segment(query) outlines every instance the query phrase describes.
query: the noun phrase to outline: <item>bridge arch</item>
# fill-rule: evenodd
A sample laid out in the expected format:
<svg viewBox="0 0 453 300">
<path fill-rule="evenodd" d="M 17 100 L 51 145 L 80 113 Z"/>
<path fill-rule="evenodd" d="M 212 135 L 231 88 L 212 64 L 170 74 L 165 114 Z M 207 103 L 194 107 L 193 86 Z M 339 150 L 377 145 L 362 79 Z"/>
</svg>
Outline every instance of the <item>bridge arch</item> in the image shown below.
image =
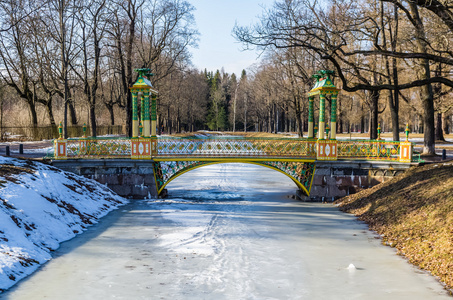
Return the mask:
<svg viewBox="0 0 453 300">
<path fill-rule="evenodd" d="M 315 169 L 315 164 L 313 160 L 309 160 L 287 159 L 283 160 L 239 159 L 220 159 L 198 160 L 189 160 L 185 159 L 177 160 L 168 160 L 160 159 L 154 163 L 154 173 L 158 194 L 162 192 L 168 183 L 169 183 L 181 175 L 204 166 L 229 163 L 241 163 L 259 165 L 279 172 L 290 178 L 305 195 L 309 196 Z"/>
</svg>

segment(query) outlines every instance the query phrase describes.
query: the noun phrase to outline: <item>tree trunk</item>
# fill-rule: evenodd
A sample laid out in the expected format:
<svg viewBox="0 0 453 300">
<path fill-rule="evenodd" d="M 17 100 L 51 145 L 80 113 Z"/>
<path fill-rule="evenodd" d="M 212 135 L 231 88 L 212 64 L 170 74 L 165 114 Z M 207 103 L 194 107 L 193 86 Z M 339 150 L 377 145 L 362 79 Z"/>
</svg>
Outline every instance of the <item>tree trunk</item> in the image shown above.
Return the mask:
<svg viewBox="0 0 453 300">
<path fill-rule="evenodd" d="M 298 130 L 298 134 L 301 139 L 303 136 L 303 126 L 302 115 L 299 108 L 297 111 L 297 118 Z"/>
<path fill-rule="evenodd" d="M 435 130 L 435 134 L 436 140 L 441 141 L 445 141 L 444 134 L 443 136 L 443 131 L 442 120 L 443 122 L 442 114 L 441 112 L 437 112 L 436 125 Z"/>
<path fill-rule="evenodd" d="M 424 127 L 424 144 L 423 153 L 429 155 L 435 155 L 435 131 L 433 90 L 431 83 L 421 87 L 421 94 L 422 104 L 424 111 L 423 119 Z M 418 8 L 416 2 L 408 1 L 415 23 L 415 35 L 417 48 L 420 53 L 427 54 L 426 36 L 423 24 L 419 15 Z M 428 59 L 421 59 L 420 65 L 421 69 L 419 72 L 419 80 L 430 79 L 430 68 Z"/>
<path fill-rule="evenodd" d="M 132 55 L 133 47 L 135 36 L 135 30 L 137 11 L 136 13 L 135 1 L 133 4 L 130 0 L 128 3 L 128 9 L 127 13 L 128 13 L 130 19 L 129 30 L 129 35 L 127 40 L 126 59 L 126 84 L 124 92 L 127 96 L 126 101 L 126 127 L 129 138 L 132 136 L 132 96 L 129 91 L 129 87 L 133 85 L 133 78 L 132 80 L 133 75 L 132 64 Z"/>
<path fill-rule="evenodd" d="M 53 113 L 52 105 L 52 101 L 50 100 L 51 101 L 47 101 L 46 109 L 48 116 L 50 124 L 53 128 L 56 125 Z"/>
<path fill-rule="evenodd" d="M 392 125 L 393 141 L 399 141 L 399 119 L 398 115 L 399 107 L 399 93 L 398 88 L 394 90 L 389 92 L 388 101 L 391 115 Z M 390 70 L 390 62 L 388 57 L 385 57 L 385 63 L 386 67 L 387 77 L 388 84 L 396 86 L 398 85 L 398 75 L 397 62 L 396 58 L 392 58 L 392 67 Z M 390 34 L 390 40 L 391 50 L 395 52 L 396 51 L 398 30 L 398 7 L 394 4 L 394 17 L 395 25 L 394 34 Z M 380 4 L 381 14 L 381 23 L 383 42 L 384 47 L 387 48 L 387 40 L 384 19 L 384 4 L 381 0 Z M 391 26 L 389 22 L 389 31 L 391 31 Z"/>
<path fill-rule="evenodd" d="M 266 128 L 268 133 L 270 133 L 272 129 L 271 128 L 271 123 L 272 125 L 271 121 L 272 117 L 271 118 L 272 112 L 270 107 L 268 107 L 268 111 L 267 124 Z"/>
<path fill-rule="evenodd" d="M 360 125 L 360 129 L 361 133 L 365 133 L 365 118 L 363 109 L 363 105 L 362 103 L 361 110 L 362 108 L 361 112 Z M 353 128 L 352 131 L 354 132 Z M 351 125 L 353 125 L 352 123 Z"/>
<path fill-rule="evenodd" d="M 432 90 L 431 85 L 428 86 L 422 87 L 424 115 L 423 121 L 424 125 L 423 129 L 424 131 L 424 146 L 423 153 L 430 155 L 435 155 L 435 148 L 434 115 L 434 110 Z M 427 67 L 429 68 L 429 64 Z"/>
<path fill-rule="evenodd" d="M 445 134 L 449 134 L 450 130 L 449 132 L 449 119 L 450 118 L 446 117 L 446 113 L 443 113 L 442 115 L 442 119 L 443 133 Z"/>
<path fill-rule="evenodd" d="M 165 121 L 163 117 L 159 114 L 158 116 L 157 125 L 156 124 L 157 128 L 157 132 L 160 136 L 161 134 L 162 136 L 164 123 Z"/>
<path fill-rule="evenodd" d="M 111 105 L 105 104 L 107 105 L 105 105 L 109 113 L 110 117 L 110 123 L 113 127 L 115 124 L 115 120 L 114 109 L 113 104 Z"/>
<path fill-rule="evenodd" d="M 370 130 L 369 135 L 371 140 L 373 140 L 377 139 L 378 115 L 378 106 L 379 98 L 380 94 L 379 91 L 371 91 L 371 95 L 370 99 L 371 103 L 370 112 Z"/>
<path fill-rule="evenodd" d="M 98 136 L 97 135 L 97 126 L 96 122 L 95 107 L 94 105 L 90 105 L 89 113 L 90 117 L 91 132 L 91 136 L 94 137 Z"/>
<path fill-rule="evenodd" d="M 391 102 L 390 108 L 392 124 L 393 141 L 398 141 L 400 140 L 399 135 L 399 98 L 398 91 L 393 91 L 393 96 L 394 97 L 389 97 L 389 102 Z M 397 84 L 396 82 L 395 85 Z"/>
<path fill-rule="evenodd" d="M 170 134 L 171 134 L 172 130 L 171 129 L 170 111 L 170 107 L 168 104 L 167 109 L 167 133 Z"/>
<path fill-rule="evenodd" d="M 419 116 L 418 129 L 418 133 L 423 133 L 424 127 L 423 116 Z"/>
<path fill-rule="evenodd" d="M 247 112 L 248 104 L 247 106 L 248 102 L 247 104 L 248 101 L 247 96 L 245 96 L 244 101 L 244 132 L 247 132 Z"/>
<path fill-rule="evenodd" d="M 399 91 L 400 90 L 396 89 L 392 91 L 389 91 L 389 106 L 391 115 L 392 125 L 392 129 L 393 141 L 398 141 L 400 140 L 399 135 Z M 397 86 L 398 84 L 398 74 L 397 63 L 396 59 L 392 59 L 392 69 L 393 81 L 393 85 Z"/>
<path fill-rule="evenodd" d="M 176 127 L 176 132 L 179 133 L 181 132 L 181 125 L 180 110 L 179 106 L 178 105 L 177 113 L 177 117 L 176 124 L 177 122 L 176 126 L 177 128 Z"/>
<path fill-rule="evenodd" d="M 274 102 L 273 107 L 273 130 L 271 130 L 275 133 L 277 133 L 278 122 L 277 115 L 278 115 L 276 105 Z"/>
<path fill-rule="evenodd" d="M 36 109 L 36 106 L 33 100 L 27 102 L 28 104 L 31 120 L 32 127 L 36 128 L 38 125 L 38 121 Z"/>
<path fill-rule="evenodd" d="M 76 111 L 75 108 L 73 100 L 71 99 L 72 97 L 68 86 L 68 107 L 70 116 L 70 120 L 69 120 L 72 126 L 74 126 L 78 124 Z"/>
</svg>

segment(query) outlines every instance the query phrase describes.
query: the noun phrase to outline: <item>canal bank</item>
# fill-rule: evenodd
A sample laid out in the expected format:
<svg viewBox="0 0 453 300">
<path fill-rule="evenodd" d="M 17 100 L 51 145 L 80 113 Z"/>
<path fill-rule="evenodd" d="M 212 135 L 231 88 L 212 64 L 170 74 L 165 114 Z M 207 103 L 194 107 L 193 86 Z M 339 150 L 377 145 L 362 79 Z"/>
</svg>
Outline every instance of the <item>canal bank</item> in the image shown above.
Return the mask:
<svg viewBox="0 0 453 300">
<path fill-rule="evenodd" d="M 453 161 L 445 162 L 439 162 L 413 168 L 389 182 L 341 199 L 337 202 L 341 210 L 355 215 L 361 220 L 365 221 L 374 230 L 383 236 L 383 244 L 388 245 L 396 249 L 398 253 L 420 268 L 428 271 L 442 280 L 452 292 L 453 284 Z"/>
</svg>

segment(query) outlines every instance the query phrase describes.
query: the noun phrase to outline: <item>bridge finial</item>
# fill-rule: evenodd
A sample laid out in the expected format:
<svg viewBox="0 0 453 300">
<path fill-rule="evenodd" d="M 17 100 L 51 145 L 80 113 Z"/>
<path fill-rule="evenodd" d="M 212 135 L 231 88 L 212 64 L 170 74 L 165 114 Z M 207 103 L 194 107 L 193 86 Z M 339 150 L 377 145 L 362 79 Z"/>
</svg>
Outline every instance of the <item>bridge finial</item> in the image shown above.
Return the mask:
<svg viewBox="0 0 453 300">
<path fill-rule="evenodd" d="M 326 77 L 330 79 L 332 78 L 329 78 L 335 74 L 336 73 L 332 70 L 321 70 L 317 73 L 319 73 L 321 77 Z"/>
<path fill-rule="evenodd" d="M 410 128 L 409 127 L 409 123 L 407 123 L 406 126 L 405 133 L 406 137 L 406 141 L 410 140 L 409 139 Z"/>
<path fill-rule="evenodd" d="M 313 74 L 311 77 L 317 80 L 315 81 L 318 82 L 322 76 L 321 74 Z"/>
<path fill-rule="evenodd" d="M 148 78 L 149 79 L 150 77 L 155 75 L 156 74 L 152 73 L 150 68 L 138 68 L 140 69 L 135 69 L 133 70 L 139 74 L 139 76 Z"/>
</svg>

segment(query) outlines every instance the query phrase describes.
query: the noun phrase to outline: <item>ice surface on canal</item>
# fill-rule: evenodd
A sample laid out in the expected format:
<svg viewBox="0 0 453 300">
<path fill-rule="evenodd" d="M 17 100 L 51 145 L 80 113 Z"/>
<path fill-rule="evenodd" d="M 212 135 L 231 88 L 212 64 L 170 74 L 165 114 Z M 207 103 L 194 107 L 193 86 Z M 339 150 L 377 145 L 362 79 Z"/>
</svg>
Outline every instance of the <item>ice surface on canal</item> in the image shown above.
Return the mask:
<svg viewBox="0 0 453 300">
<path fill-rule="evenodd" d="M 54 259 L 28 280 L 21 283 L 11 292 L 4 295 L 6 299 L 230 299 L 449 299 L 439 283 L 430 276 L 413 268 L 390 248 L 382 246 L 379 239 L 351 216 L 341 213 L 332 205 L 315 203 L 302 203 L 289 198 L 296 190 L 295 184 L 283 174 L 262 167 L 238 164 L 224 164 L 204 167 L 184 174 L 168 185 L 169 199 L 137 201 L 113 213 L 82 236 L 62 245 Z"/>
</svg>

